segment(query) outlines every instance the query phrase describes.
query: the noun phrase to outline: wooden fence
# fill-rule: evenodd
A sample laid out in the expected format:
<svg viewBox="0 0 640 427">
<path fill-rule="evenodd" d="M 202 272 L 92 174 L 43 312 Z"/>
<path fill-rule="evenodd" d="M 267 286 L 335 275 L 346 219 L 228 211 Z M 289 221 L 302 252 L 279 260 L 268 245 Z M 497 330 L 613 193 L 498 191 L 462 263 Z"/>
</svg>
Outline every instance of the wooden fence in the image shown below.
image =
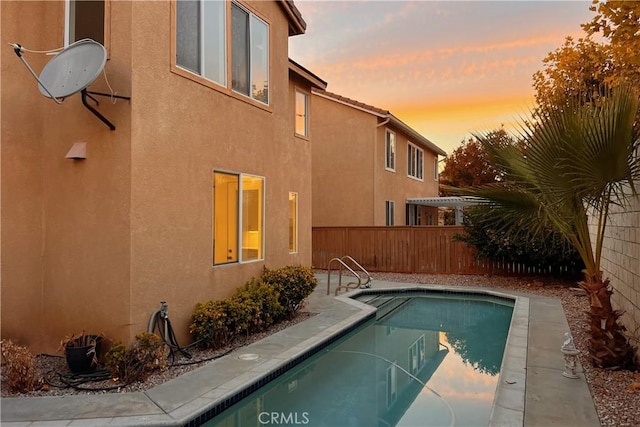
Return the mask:
<svg viewBox="0 0 640 427">
<path fill-rule="evenodd" d="M 369 272 L 385 272 L 439 274 L 484 274 L 507 275 L 530 275 L 567 274 L 569 269 L 561 268 L 553 271 L 549 268 L 543 268 L 519 263 L 479 260 L 474 257 L 474 250 L 465 243 L 454 240 L 454 235 L 461 234 L 464 229 L 460 226 L 415 226 L 409 227 L 396 226 L 392 227 L 314 227 L 312 233 L 312 263 L 314 268 L 326 269 L 330 260 L 348 255 L 354 258 Z"/>
</svg>

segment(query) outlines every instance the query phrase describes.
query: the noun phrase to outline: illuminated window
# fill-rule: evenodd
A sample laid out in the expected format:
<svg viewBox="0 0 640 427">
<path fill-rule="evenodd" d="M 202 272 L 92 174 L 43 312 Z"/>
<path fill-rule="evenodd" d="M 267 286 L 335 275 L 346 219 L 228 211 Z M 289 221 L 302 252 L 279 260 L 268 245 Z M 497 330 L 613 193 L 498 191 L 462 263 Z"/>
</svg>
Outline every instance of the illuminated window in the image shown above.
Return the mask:
<svg viewBox="0 0 640 427">
<path fill-rule="evenodd" d="M 213 238 L 214 254 L 213 261 L 214 265 L 263 259 L 264 237 L 264 178 L 248 175 L 223 172 L 214 172 L 214 183 Z"/>
<path fill-rule="evenodd" d="M 87 38 L 93 39 L 105 46 L 105 0 L 66 0 L 66 20 L 65 45 Z"/>
<path fill-rule="evenodd" d="M 395 171 L 395 159 L 396 141 L 396 137 L 395 133 L 389 130 L 386 130 L 385 157 L 386 161 L 385 166 L 387 170 Z"/>
<path fill-rule="evenodd" d="M 289 252 L 294 253 L 298 251 L 298 194 L 293 192 L 289 193 Z"/>
<path fill-rule="evenodd" d="M 302 136 L 308 136 L 308 96 L 306 93 L 296 90 L 295 97 L 295 133 Z"/>
</svg>

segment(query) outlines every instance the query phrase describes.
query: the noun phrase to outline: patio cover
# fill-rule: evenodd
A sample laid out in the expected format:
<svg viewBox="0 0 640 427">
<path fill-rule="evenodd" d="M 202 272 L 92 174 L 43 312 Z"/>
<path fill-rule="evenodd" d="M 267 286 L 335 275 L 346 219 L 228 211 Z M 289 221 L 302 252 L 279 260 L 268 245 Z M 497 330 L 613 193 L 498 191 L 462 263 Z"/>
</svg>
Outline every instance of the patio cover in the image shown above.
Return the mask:
<svg viewBox="0 0 640 427">
<path fill-rule="evenodd" d="M 434 207 L 447 207 L 455 209 L 455 225 L 462 225 L 462 210 L 464 207 L 476 205 L 487 202 L 485 200 L 479 197 L 465 196 L 448 196 L 446 197 L 436 197 L 414 198 L 408 198 L 406 201 L 407 204 L 420 205 Z"/>
</svg>

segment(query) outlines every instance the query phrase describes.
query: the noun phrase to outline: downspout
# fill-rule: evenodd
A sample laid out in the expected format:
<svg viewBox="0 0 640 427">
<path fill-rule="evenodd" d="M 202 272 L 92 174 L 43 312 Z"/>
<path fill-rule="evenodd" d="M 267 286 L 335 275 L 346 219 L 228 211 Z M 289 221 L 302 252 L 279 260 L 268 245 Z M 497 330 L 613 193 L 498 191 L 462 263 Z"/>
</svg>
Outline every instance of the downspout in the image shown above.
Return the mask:
<svg viewBox="0 0 640 427">
<path fill-rule="evenodd" d="M 372 212 L 374 213 L 373 224 L 376 225 L 376 210 L 377 194 L 375 188 L 377 184 L 377 172 L 378 168 L 377 157 L 377 134 L 379 128 L 389 123 L 391 118 L 388 115 L 385 120 L 378 124 L 377 125 L 374 134 L 373 167 L 373 180 L 374 184 L 373 193 L 373 202 L 372 200 L 373 207 Z M 386 140 L 385 142 L 385 151 L 386 149 Z M 386 139 L 386 132 L 385 137 Z M 394 214 L 395 216 L 395 209 Z"/>
</svg>

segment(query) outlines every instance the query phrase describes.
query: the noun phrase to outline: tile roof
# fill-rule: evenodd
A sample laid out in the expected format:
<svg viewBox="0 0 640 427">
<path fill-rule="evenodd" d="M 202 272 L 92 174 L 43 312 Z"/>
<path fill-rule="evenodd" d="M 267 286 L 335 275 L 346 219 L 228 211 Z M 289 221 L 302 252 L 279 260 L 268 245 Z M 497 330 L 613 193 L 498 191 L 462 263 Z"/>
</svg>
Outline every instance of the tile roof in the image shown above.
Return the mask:
<svg viewBox="0 0 640 427">
<path fill-rule="evenodd" d="M 388 120 L 389 126 L 397 129 L 404 133 L 407 137 L 411 138 L 412 142 L 421 144 L 433 152 L 439 155 L 446 156 L 446 152 L 435 144 L 412 128 L 396 117 L 389 111 L 333 93 L 323 90 L 312 88 L 312 93 L 358 109 Z"/>
<path fill-rule="evenodd" d="M 387 116 L 391 113 L 387 110 L 381 109 L 374 106 L 357 101 L 334 93 L 323 90 L 314 89 L 313 92 L 321 95 L 327 97 L 332 98 L 343 103 L 349 104 L 358 108 L 366 110 L 371 112 L 377 115 Z"/>
</svg>

